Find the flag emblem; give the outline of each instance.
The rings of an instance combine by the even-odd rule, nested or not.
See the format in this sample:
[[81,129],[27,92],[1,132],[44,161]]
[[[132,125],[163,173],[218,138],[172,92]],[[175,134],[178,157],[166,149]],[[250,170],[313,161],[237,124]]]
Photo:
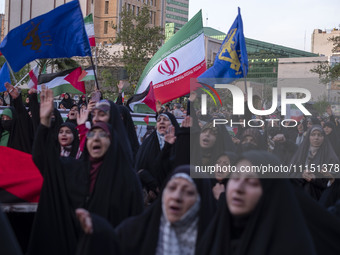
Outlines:
[[168,58],[165,58],[160,64],[158,68],[158,72],[162,74],[163,75],[167,74],[169,76],[174,75],[179,67],[179,63],[178,59],[174,57],[170,57],[168,62]]
[[[228,34],[226,39],[223,45],[222,44],[222,49],[219,55],[219,59],[223,61],[227,61],[230,62],[230,68],[236,71],[237,73],[235,74],[240,74],[243,72],[239,72],[241,65],[239,60],[241,56],[236,52],[236,47],[234,37],[237,31],[237,28],[233,29],[231,29],[231,30]],[[229,54],[230,57],[228,57],[228,55]],[[226,52],[228,53],[227,55]]]
[[[38,51],[40,48],[42,44],[41,40],[38,33],[39,27],[42,22],[42,21],[38,22],[40,23],[34,24],[34,22],[31,22],[30,26],[25,29],[30,29],[22,44],[24,45],[22,46],[31,46],[31,50]],[[49,37],[51,36],[47,35],[41,35],[41,37],[47,38],[42,40],[47,41],[47,42],[52,41]],[[44,44],[47,45],[52,46],[52,44],[46,43]],[[45,33],[47,32],[42,32]]]

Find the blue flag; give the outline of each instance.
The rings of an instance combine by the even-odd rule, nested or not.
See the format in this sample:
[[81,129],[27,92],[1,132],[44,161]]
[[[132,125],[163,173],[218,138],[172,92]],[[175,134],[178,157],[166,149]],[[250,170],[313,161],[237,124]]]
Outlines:
[[68,58],[74,56],[91,56],[91,50],[85,28],[82,14],[78,0],[75,0],[58,7],[51,11],[35,18],[11,30],[1,43],[0,50],[10,65],[13,71],[17,72],[26,64],[36,59],[45,58]]
[[7,62],[5,62],[0,71],[0,92],[2,92],[6,91],[6,89],[4,85],[7,82],[11,83],[10,76],[9,68],[8,67]]
[[[238,15],[235,20],[223,42],[215,59],[213,66],[211,67],[200,76],[198,78],[198,82],[210,83],[216,80],[225,82],[229,83],[235,80],[246,76],[248,71],[248,58],[243,31],[243,24],[240,12],[240,8],[238,8]],[[211,78],[210,82],[208,78]]]

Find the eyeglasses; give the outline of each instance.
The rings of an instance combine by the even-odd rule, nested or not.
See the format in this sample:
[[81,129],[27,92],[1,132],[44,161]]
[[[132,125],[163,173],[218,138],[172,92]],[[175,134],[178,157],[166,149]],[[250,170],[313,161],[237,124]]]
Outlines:
[[109,137],[109,134],[105,133],[107,132],[101,131],[89,131],[86,136],[89,139],[93,139],[97,134],[99,138],[105,138]]

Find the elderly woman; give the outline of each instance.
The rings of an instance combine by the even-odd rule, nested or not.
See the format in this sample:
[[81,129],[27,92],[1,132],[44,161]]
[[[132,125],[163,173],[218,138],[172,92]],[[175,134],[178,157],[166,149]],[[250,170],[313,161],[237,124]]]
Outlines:
[[167,181],[161,197],[146,211],[142,215],[131,218],[125,221],[115,229],[101,219],[81,209],[77,209],[77,215],[85,232],[92,235],[86,236],[88,246],[83,248],[78,254],[98,254],[98,249],[105,252],[99,254],[151,255],[154,254],[179,254],[184,255],[197,254],[197,247],[202,239],[202,235],[214,212],[215,207],[208,180],[198,179],[191,179],[188,165],[177,167]]
[[33,159],[44,178],[38,209],[27,254],[74,254],[79,236],[75,214],[75,208],[83,207],[107,219],[114,227],[126,218],[141,213],[143,208],[142,196],[139,181],[133,169],[126,163],[127,159],[121,149],[117,134],[107,123],[99,122],[92,126],[87,134],[86,145],[82,160],[77,160],[71,157],[60,157],[56,147],[52,145],[56,135],[50,132],[51,115],[53,111],[53,91],[42,89],[41,95],[40,116],[41,122],[38,128],[33,150]]
[[238,172],[233,173],[227,184],[226,191],[220,197],[217,212],[212,220],[203,237],[197,249],[199,254],[205,255],[212,254],[231,254],[246,255],[269,254],[282,255],[291,254],[295,255],[304,254],[316,254],[311,236],[305,223],[292,187],[288,180],[278,179],[259,179],[256,173],[252,172],[242,172],[242,167],[260,166],[262,164],[280,165],[279,161],[273,154],[263,151],[250,151],[242,154],[241,158],[236,165]]

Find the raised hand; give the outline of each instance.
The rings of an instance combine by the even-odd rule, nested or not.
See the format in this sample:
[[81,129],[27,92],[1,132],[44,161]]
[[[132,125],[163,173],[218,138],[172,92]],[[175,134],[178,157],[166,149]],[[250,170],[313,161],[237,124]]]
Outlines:
[[176,139],[175,132],[175,128],[172,126],[170,126],[168,130],[164,136],[164,140],[168,143],[170,144],[174,144]]
[[49,89],[46,88],[45,85],[42,85],[42,87],[40,97],[40,123],[45,126],[48,127],[50,127],[52,113],[54,109],[53,98],[53,91]]
[[4,84],[9,94],[11,95],[12,99],[16,99],[19,95],[19,92],[17,88],[16,88],[11,84],[7,82]]
[[76,215],[84,232],[87,234],[92,234],[93,232],[93,226],[91,217],[89,211],[86,210],[82,208],[78,208],[77,210],[76,208]]
[[181,125],[181,127],[183,127],[187,128],[192,127],[192,117],[188,116],[186,116],[182,122]]
[[86,124],[84,123],[88,120],[89,112],[87,109],[82,109],[81,107],[80,112],[81,113],[77,114],[77,124],[78,126],[84,124]]

